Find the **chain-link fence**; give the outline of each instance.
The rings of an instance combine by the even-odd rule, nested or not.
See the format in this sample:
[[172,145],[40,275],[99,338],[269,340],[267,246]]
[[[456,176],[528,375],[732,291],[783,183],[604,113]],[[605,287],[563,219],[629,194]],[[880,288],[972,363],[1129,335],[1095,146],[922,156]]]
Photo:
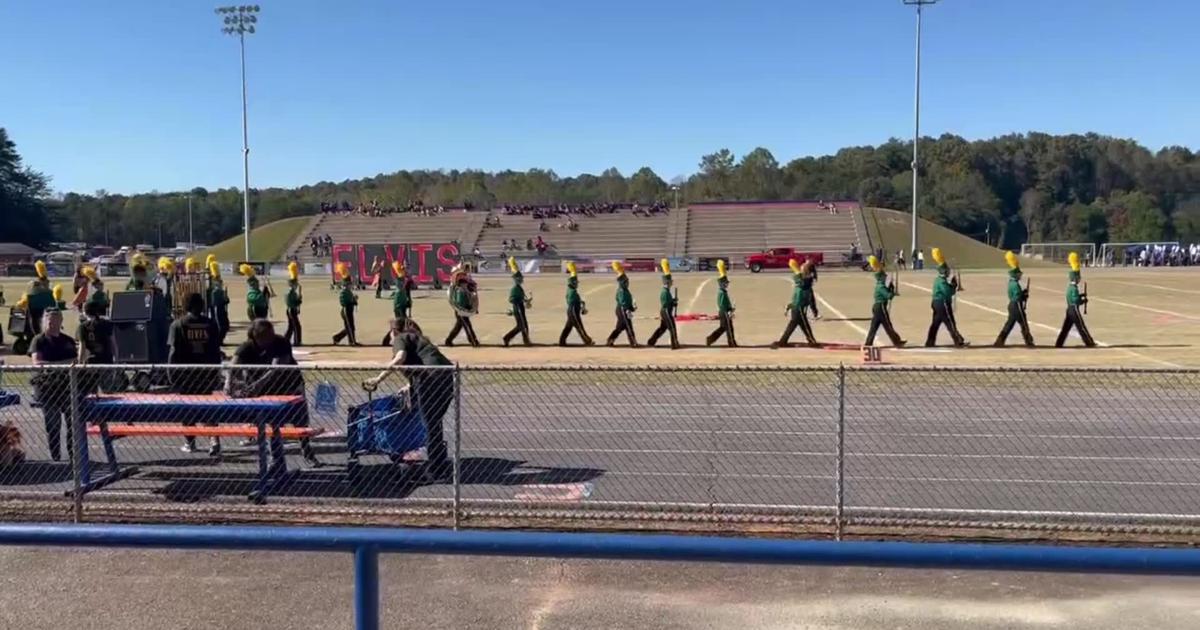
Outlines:
[[286,520],[492,526],[742,528],[840,534],[848,528],[946,527],[1200,532],[1200,371],[934,369],[928,368],[429,368],[231,366],[0,367],[0,516],[28,518],[38,510],[83,520]]

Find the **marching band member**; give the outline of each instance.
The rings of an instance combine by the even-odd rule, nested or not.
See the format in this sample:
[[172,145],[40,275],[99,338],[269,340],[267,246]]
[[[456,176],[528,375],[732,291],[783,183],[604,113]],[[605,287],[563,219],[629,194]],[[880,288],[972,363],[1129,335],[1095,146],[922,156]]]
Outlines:
[[1083,313],[1088,302],[1086,283],[1081,293],[1079,286],[1081,278],[1081,266],[1078,254],[1072,251],[1068,257],[1070,269],[1069,274],[1069,281],[1066,292],[1067,309],[1063,325],[1055,345],[1059,348],[1063,347],[1067,337],[1072,327],[1076,329],[1085,346],[1094,347],[1096,343],[1091,336],[1083,319]]
[[678,338],[675,316],[678,303],[677,297],[672,293],[673,281],[668,259],[663,258],[660,262],[663,286],[660,292],[660,323],[658,327],[648,340],[648,346],[654,347],[661,336],[665,333],[669,333],[672,351],[681,348]]
[[294,347],[302,347],[302,329],[300,319],[300,312],[303,299],[303,293],[301,284],[299,280],[299,264],[295,261],[291,261],[287,267],[289,276],[288,285],[288,292],[285,297],[287,325],[284,337]]
[[126,287],[126,291],[138,291],[150,289],[146,276],[147,271],[145,258],[139,253],[134,256],[131,261],[131,277]]
[[940,328],[944,324],[949,332],[956,347],[964,347],[969,345],[959,333],[953,311],[953,298],[960,286],[957,276],[951,279],[951,270],[944,258],[940,249],[935,247],[931,251],[932,258],[937,265],[937,275],[933,286],[931,303],[933,314],[925,345],[933,348],[936,344],[936,338]]
[[568,336],[573,330],[577,331],[584,344],[588,346],[594,345],[594,341],[587,333],[583,324],[582,317],[586,312],[586,306],[578,291],[578,284],[577,269],[574,261],[567,261],[566,266],[569,275],[567,283],[566,300],[566,310],[567,320],[559,339],[559,346],[566,346]]
[[343,323],[343,328],[333,336],[333,344],[337,345],[343,339],[348,338],[350,346],[359,346],[356,335],[355,311],[357,306],[358,300],[353,290],[349,267],[344,263],[338,263],[335,269],[340,286],[339,296],[340,312]]
[[790,259],[789,267],[793,273],[793,280],[794,288],[791,301],[785,309],[790,318],[781,339],[772,345],[773,348],[788,347],[790,338],[798,326],[806,338],[807,345],[814,347],[819,346],[814,336],[807,314],[810,304],[815,301],[812,289],[812,284],[815,279],[815,275],[812,271],[812,261],[807,261],[801,265],[796,259]]
[[897,294],[894,283],[888,282],[888,275],[884,270],[884,262],[872,254],[868,259],[868,265],[874,274],[875,284],[873,296],[872,319],[864,345],[873,347],[876,334],[881,326],[884,330],[885,334],[889,337],[894,347],[902,347],[907,343],[896,332],[890,319],[890,302]]
[[81,288],[76,294],[73,302],[77,309],[82,311],[86,310],[87,305],[94,302],[100,304],[100,316],[108,315],[109,301],[102,281],[94,268],[87,266],[82,268],[81,273],[88,283]]
[[617,290],[615,295],[616,305],[615,311],[617,321],[614,329],[610,334],[605,345],[613,347],[617,338],[623,331],[627,336],[630,347],[638,347],[633,326],[633,314],[636,310],[636,306],[629,288],[629,280],[625,272],[623,265],[620,261],[612,261],[612,268],[617,275]]
[[722,334],[726,335],[728,347],[737,347],[733,323],[735,308],[728,294],[729,280],[727,274],[726,265],[724,259],[718,259],[717,263],[718,279],[718,289],[717,298],[719,326],[716,330],[709,334],[706,340],[706,345],[711,346],[720,338]]
[[1006,251],[1005,260],[1010,268],[1007,291],[1008,299],[1008,317],[994,344],[997,347],[1003,347],[1014,326],[1019,324],[1025,346],[1030,347],[1035,346],[1026,315],[1026,306],[1029,295],[1028,282],[1024,288],[1020,282],[1022,274],[1017,256],[1011,251]]
[[527,296],[523,286],[523,276],[518,267],[515,257],[508,257],[508,265],[512,274],[513,284],[509,296],[510,309],[515,321],[514,328],[504,335],[503,344],[507,347],[515,336],[520,334],[524,345],[531,346],[529,327],[526,311],[527,307],[531,306],[532,296]]
[[42,330],[43,317],[46,311],[56,308],[57,300],[53,294],[49,283],[48,268],[44,261],[35,261],[35,268],[36,278],[30,282],[26,293],[18,303],[18,307],[24,305],[33,335],[41,334]]
[[455,315],[455,323],[450,332],[444,345],[452,346],[459,333],[465,331],[468,341],[472,347],[479,347],[479,342],[471,322],[471,316],[478,313],[478,299],[475,282],[469,277],[469,267],[461,263],[452,270],[451,279],[451,285],[448,291],[448,298]]
[[247,288],[247,318],[252,322],[257,319],[267,319],[269,312],[269,305],[267,295],[262,289],[253,266],[243,262],[239,267],[239,272],[246,278]]
[[[395,286],[392,296],[393,318],[398,321],[397,325],[398,329],[403,330],[407,321],[411,319],[412,301],[412,291],[417,288],[416,284],[407,274],[405,264],[401,261],[397,260],[392,262],[392,270],[395,277]],[[383,346],[391,346],[393,337],[390,326],[389,331],[385,336],[382,343]]]
[[229,300],[220,271],[220,267],[215,258],[210,255],[208,264],[209,276],[209,305],[213,313],[212,319],[217,323],[221,346],[230,330],[230,321],[228,311]]

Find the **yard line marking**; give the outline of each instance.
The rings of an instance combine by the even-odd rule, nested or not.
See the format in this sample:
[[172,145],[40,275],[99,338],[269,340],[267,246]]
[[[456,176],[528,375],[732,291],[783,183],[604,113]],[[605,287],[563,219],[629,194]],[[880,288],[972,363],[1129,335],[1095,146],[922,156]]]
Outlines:
[[1200,295],[1200,291],[1194,290],[1182,289],[1157,285],[1117,280],[1106,280],[1114,283],[1139,287],[1146,287],[1165,291]]
[[687,312],[690,313],[694,313],[697,301],[698,301],[703,291],[714,278],[711,276],[704,280],[696,289],[688,305]]
[[[814,296],[819,303],[827,310],[831,312],[844,323],[851,327],[865,338],[868,333],[867,329],[848,319],[846,315],[835,307],[829,302],[814,292]],[[785,277],[779,278],[792,285],[792,280]]]
[[[1150,361],[1164,366],[1178,369],[1183,367],[1180,365],[1159,359],[1123,348],[1114,348],[1130,356]],[[1007,317],[1007,313],[996,309],[967,300],[961,298],[957,298],[958,302]],[[1038,322],[1027,320],[1031,324],[1058,334],[1060,329]],[[931,294],[931,290],[921,286],[905,282],[905,285]],[[1099,346],[1106,348],[1112,348],[1111,344],[1099,341],[1094,339]],[[1043,291],[1057,293],[1052,290],[1040,287],[1036,287]]]
[[[1089,301],[1107,303],[1125,307],[1159,314],[1168,315],[1195,321],[1200,321],[1200,316],[1189,315],[1176,312],[1142,306],[1103,298],[1089,297]],[[1058,295],[1064,295],[1060,292],[1042,287],[1034,287],[1044,292],[1052,293]]]

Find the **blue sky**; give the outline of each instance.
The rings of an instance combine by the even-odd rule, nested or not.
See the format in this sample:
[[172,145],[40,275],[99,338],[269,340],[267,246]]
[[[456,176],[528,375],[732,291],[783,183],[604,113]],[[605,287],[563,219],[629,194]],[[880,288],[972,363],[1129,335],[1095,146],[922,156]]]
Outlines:
[[[782,161],[912,134],[914,12],[897,0],[607,0],[603,2],[347,0],[264,0],[259,31],[248,40],[252,187],[289,186],[416,168],[552,168],[561,175],[650,166],[665,179],[693,172],[701,155],[726,146],[739,155],[761,145]],[[241,185],[240,99],[236,40],[220,34],[214,3],[185,0],[1,2],[0,120],[29,164],[51,176],[55,190],[128,192]],[[974,139],[1015,131],[1093,132],[1134,138],[1155,149],[1168,144],[1200,148],[1200,51],[1194,46],[1200,6],[1195,0],[946,0],[926,10],[924,27],[923,134],[955,133]]]

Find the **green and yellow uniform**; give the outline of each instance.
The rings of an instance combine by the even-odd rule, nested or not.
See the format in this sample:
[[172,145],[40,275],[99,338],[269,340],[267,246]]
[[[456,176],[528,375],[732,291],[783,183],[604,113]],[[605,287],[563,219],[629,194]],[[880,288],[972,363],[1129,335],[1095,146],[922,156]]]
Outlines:
[[672,291],[673,281],[666,258],[661,264],[663,270],[662,279],[663,286],[660,292],[660,323],[658,327],[648,340],[648,345],[654,347],[662,334],[669,334],[672,350],[680,348],[675,318],[677,306],[677,299]]
[[521,334],[524,346],[530,346],[531,342],[526,311],[527,303],[527,297],[523,285],[523,276],[519,270],[512,274],[513,283],[508,298],[511,311],[515,321],[514,326],[503,338],[504,345],[508,346],[512,339]]
[[630,347],[637,347],[636,335],[633,326],[633,314],[636,308],[632,294],[629,288],[629,279],[622,269],[617,278],[617,290],[615,294],[615,306],[616,323],[606,342],[608,346],[613,346],[617,338],[623,333],[627,336]]
[[943,263],[938,266],[932,292],[932,301],[931,306],[933,315],[926,341],[926,347],[932,347],[936,345],[936,337],[941,327],[945,325],[952,338],[954,344],[959,348],[968,344],[959,333],[953,311],[952,300],[957,290],[957,284],[949,279],[950,267]]
[[352,288],[351,281],[348,277],[342,280],[338,296],[343,326],[342,330],[333,336],[333,344],[338,344],[343,339],[348,338],[350,345],[355,346],[360,345],[357,341],[356,332],[355,313],[358,300]]
[[566,346],[568,336],[573,330],[578,332],[585,345],[593,345],[593,341],[587,333],[583,324],[582,318],[585,305],[578,291],[579,282],[575,274],[575,268],[573,263],[568,263],[568,269],[571,274],[568,278],[565,296],[567,320],[560,335],[559,346]]

